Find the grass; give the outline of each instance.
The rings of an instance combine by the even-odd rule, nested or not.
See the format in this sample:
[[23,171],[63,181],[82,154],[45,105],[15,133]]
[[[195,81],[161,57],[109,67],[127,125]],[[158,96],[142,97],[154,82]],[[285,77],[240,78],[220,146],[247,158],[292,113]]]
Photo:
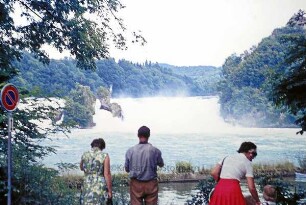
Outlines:
[[288,161],[284,161],[286,162],[271,164],[267,164],[257,163],[253,165],[254,174],[256,177],[260,177],[264,176],[269,177],[279,176],[284,177],[289,177],[294,176],[295,173],[294,173],[297,168],[297,167],[294,166],[294,164]]

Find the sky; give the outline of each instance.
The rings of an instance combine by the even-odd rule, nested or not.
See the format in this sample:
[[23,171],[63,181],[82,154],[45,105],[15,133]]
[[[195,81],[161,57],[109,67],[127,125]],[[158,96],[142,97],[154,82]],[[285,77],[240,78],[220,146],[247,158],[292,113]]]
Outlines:
[[123,18],[126,25],[129,31],[136,31],[140,30],[147,43],[144,47],[137,44],[130,44],[128,50],[122,51],[112,48],[110,51],[110,56],[116,59],[125,59],[136,63],[137,62],[141,63],[147,60],[152,62],[165,63],[178,66],[196,66],[200,65],[221,66],[227,57],[234,53],[239,54],[257,44],[264,38],[269,36],[275,28],[284,27],[292,15],[300,9],[306,10],[306,0],[187,0],[120,0],[126,7],[119,12],[119,16]]

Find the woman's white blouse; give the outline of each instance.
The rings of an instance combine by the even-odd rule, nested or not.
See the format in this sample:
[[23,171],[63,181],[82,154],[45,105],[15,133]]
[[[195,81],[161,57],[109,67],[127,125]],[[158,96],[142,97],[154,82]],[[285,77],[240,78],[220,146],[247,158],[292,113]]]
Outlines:
[[[253,169],[251,161],[247,159],[247,157],[242,153],[236,153],[238,154],[227,156],[224,161],[221,172],[220,178],[227,179],[236,179],[240,181],[242,178],[247,177],[254,177],[253,173]],[[217,164],[222,164],[223,159]]]

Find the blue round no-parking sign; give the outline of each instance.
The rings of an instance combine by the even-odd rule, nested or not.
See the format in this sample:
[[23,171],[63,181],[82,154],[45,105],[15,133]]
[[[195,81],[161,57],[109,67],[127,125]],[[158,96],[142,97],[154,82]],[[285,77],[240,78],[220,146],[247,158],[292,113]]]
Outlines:
[[17,88],[12,84],[8,84],[4,86],[1,91],[1,104],[4,109],[8,111],[13,111],[16,109],[19,102],[19,93]]

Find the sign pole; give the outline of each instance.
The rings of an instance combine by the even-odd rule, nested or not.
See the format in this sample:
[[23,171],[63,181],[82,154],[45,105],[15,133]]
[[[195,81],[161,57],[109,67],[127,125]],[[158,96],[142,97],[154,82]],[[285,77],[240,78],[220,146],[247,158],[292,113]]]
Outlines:
[[7,160],[7,167],[8,165],[7,172],[8,178],[7,187],[8,191],[7,198],[7,205],[11,205],[12,193],[12,146],[11,142],[13,127],[13,119],[12,112],[16,109],[19,102],[19,93],[17,88],[12,84],[6,84],[3,88],[2,87],[0,99],[1,97],[1,107],[8,112],[8,125],[7,129],[8,133],[8,137]]
[[11,181],[12,177],[11,178],[12,172],[12,157],[11,142],[13,125],[13,121],[12,112],[8,112],[8,152],[8,171],[8,192],[7,201],[7,205],[11,205],[11,201],[12,185]]

